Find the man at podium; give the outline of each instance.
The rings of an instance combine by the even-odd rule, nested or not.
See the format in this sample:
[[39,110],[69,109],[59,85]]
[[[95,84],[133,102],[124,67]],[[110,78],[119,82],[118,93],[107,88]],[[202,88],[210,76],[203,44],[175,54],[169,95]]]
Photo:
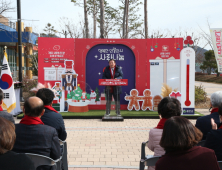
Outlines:
[[[114,97],[115,103],[116,112],[117,116],[121,116],[120,113],[120,95],[122,91],[121,86],[106,86],[105,90],[106,96],[106,101],[107,99],[106,106],[106,116],[109,116],[110,114],[111,106],[112,96]],[[105,67],[103,71],[103,74],[102,79],[122,79],[123,77],[123,73],[121,69],[116,63],[114,59],[110,59],[109,62],[109,66]]]

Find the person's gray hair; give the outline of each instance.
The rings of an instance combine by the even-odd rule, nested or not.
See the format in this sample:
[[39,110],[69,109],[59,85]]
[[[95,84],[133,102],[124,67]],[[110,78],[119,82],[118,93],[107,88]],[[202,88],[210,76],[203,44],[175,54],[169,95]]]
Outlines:
[[216,91],[218,92],[214,92],[211,96],[211,103],[213,107],[219,107],[222,103],[222,91]]

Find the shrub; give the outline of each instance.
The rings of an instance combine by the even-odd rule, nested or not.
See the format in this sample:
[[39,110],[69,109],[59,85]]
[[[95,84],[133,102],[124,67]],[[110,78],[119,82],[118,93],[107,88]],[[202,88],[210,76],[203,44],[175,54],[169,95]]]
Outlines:
[[201,85],[199,86],[195,86],[195,103],[197,103],[206,102],[207,96],[207,94],[203,86]]
[[22,88],[23,92],[29,92],[31,95],[32,93],[35,94],[29,90],[31,90],[31,89],[37,86],[38,82],[38,80],[29,79],[26,75],[26,77],[23,77],[22,82],[23,86],[23,90]]

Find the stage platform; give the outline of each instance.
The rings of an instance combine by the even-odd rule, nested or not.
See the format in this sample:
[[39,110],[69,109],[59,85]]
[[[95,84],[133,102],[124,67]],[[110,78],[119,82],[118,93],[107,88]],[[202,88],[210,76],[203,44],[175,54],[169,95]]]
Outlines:
[[[61,112],[61,114],[63,117],[63,119],[102,119],[102,118],[105,114],[105,110],[90,110],[87,112],[75,113],[73,112]],[[121,110],[121,116],[125,119],[159,119],[159,116],[157,112],[151,111],[135,111]],[[196,119],[199,117],[204,116],[204,115],[198,112],[195,112],[195,115],[182,115],[185,117],[189,119]],[[112,110],[110,116],[116,116],[115,111],[116,110]],[[23,116],[23,114],[19,115],[18,114],[18,119],[21,119]]]

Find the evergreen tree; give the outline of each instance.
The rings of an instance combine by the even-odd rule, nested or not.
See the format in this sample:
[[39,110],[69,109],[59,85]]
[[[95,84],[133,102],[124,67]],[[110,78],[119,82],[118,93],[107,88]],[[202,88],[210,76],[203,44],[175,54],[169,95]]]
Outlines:
[[86,96],[89,101],[90,99],[90,94],[87,93]]
[[75,100],[81,100],[82,92],[81,88],[78,86],[76,90],[74,91],[75,93]]
[[43,29],[44,33],[39,34],[44,37],[56,37],[56,35],[55,35],[57,32],[58,31],[54,29],[54,25],[53,27],[49,22],[45,27],[45,29]]
[[100,96],[100,92],[98,88],[96,87],[95,91],[96,95],[96,100],[94,101],[101,101],[99,100]]
[[[204,53],[205,57],[205,61],[203,61],[203,63],[200,67],[200,69],[205,70],[207,69],[208,75],[210,75],[213,68],[217,74],[218,73],[216,59],[214,53],[214,51],[212,50],[210,50]],[[219,76],[219,74],[216,75]]]
[[[128,38],[138,38],[139,36],[142,37],[143,35],[143,21],[140,14],[138,14],[138,11],[142,9],[140,7],[142,4],[142,2],[133,0],[129,0],[128,9],[128,29],[126,33],[124,33],[128,35]],[[124,0],[118,0],[122,3],[121,4],[118,8],[115,18],[116,22],[116,32],[119,33],[120,37],[122,38],[126,37],[123,34],[123,23],[125,4],[126,1]]]
[[75,96],[75,92],[73,91],[71,91],[70,94],[72,98]]

